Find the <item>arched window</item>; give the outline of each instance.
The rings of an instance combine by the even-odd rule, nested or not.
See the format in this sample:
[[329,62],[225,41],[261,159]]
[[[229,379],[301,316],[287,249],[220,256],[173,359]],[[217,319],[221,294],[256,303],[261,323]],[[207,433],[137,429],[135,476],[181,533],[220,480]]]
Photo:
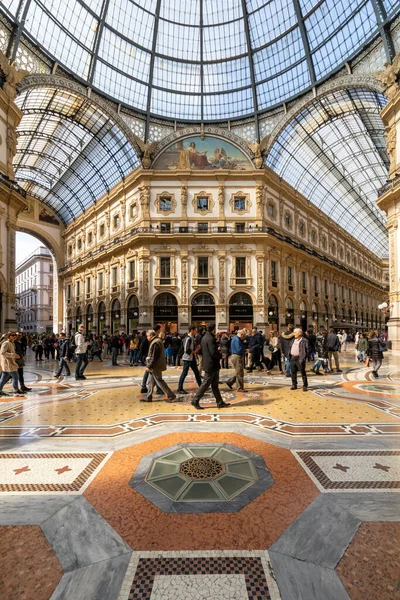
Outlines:
[[207,293],[199,293],[193,298],[192,303],[193,306],[198,305],[215,305],[215,303],[214,299],[212,295]]
[[154,306],[177,306],[177,301],[176,297],[172,294],[168,293],[162,293],[156,297],[154,302]]
[[252,306],[253,303],[250,295],[246,293],[242,292],[238,292],[231,297],[229,305],[230,304],[231,306],[238,305],[242,305]]

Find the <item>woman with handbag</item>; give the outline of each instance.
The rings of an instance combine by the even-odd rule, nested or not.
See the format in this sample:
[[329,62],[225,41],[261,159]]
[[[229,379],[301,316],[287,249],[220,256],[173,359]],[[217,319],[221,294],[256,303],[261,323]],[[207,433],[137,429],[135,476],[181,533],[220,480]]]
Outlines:
[[381,366],[383,358],[383,352],[382,343],[378,336],[377,331],[370,331],[368,335],[368,343],[367,354],[368,366],[372,361],[372,374],[374,378],[379,378],[378,371]]

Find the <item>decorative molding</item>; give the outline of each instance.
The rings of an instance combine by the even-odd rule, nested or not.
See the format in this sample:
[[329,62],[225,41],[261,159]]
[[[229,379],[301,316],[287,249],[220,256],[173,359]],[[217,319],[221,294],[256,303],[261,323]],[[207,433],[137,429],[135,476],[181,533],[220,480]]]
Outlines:
[[[177,205],[174,194],[167,191],[164,191],[164,192],[157,194],[156,201],[155,199],[155,204],[157,211],[158,214],[161,214],[165,216],[175,212],[175,209]],[[171,208],[169,209],[164,209],[160,208],[161,200],[168,199],[171,201]]]
[[[193,208],[194,208],[194,212],[201,215],[205,215],[211,213],[213,208],[215,204],[215,202],[212,197],[212,194],[204,191],[202,191],[194,195],[192,202]],[[208,200],[208,205],[207,209],[199,209],[198,206],[198,199],[200,198],[207,198]]]
[[[231,209],[232,212],[237,214],[242,215],[249,212],[252,205],[250,198],[250,194],[246,193],[242,191],[238,191],[238,192],[232,194],[229,202]],[[245,208],[243,209],[236,209],[235,206],[235,199],[243,199],[245,202]]]

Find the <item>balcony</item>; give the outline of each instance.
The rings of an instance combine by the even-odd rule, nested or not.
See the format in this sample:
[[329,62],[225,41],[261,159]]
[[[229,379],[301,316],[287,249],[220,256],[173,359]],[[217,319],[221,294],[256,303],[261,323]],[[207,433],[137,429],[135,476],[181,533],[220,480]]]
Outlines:
[[132,280],[127,283],[127,288],[131,290],[137,290],[138,288],[138,280],[134,279],[136,280]]
[[177,278],[175,277],[156,277],[154,281],[154,286],[157,290],[158,289],[166,287],[176,287],[177,283]]
[[236,288],[247,287],[252,286],[253,282],[253,281],[252,277],[231,277],[230,280],[230,286],[232,289]]
[[214,277],[199,277],[195,278],[196,277],[192,278],[192,285],[194,289],[197,289],[203,287],[214,287],[215,283],[214,282]]
[[120,286],[118,285],[114,285],[112,286],[111,287],[111,293],[119,293],[120,289]]

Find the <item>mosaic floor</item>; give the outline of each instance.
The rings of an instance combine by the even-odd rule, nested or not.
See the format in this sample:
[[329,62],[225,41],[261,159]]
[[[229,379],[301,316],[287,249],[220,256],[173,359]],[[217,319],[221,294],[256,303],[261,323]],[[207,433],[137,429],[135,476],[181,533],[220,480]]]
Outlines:
[[[220,411],[209,394],[201,402],[206,410],[195,413],[190,401],[197,384],[189,375],[184,387],[189,393],[170,404],[160,395],[151,403],[140,402],[141,367],[130,368],[124,357],[120,357],[121,366],[112,368],[109,361],[89,364],[86,380],[77,382],[73,377],[54,379],[55,362],[36,363],[28,354],[25,381],[32,389],[25,399],[0,398],[0,598],[6,600],[137,600],[254,600],[400,600],[400,355],[387,354],[378,379],[373,379],[370,370],[357,363],[352,349],[341,357],[342,372],[319,376],[309,373],[309,391],[290,391],[291,380],[277,373],[270,376],[260,373],[245,375],[246,392],[231,391],[224,383],[232,371],[221,371],[221,393],[230,406]],[[181,369],[170,367],[164,376],[172,389],[176,389]]]

